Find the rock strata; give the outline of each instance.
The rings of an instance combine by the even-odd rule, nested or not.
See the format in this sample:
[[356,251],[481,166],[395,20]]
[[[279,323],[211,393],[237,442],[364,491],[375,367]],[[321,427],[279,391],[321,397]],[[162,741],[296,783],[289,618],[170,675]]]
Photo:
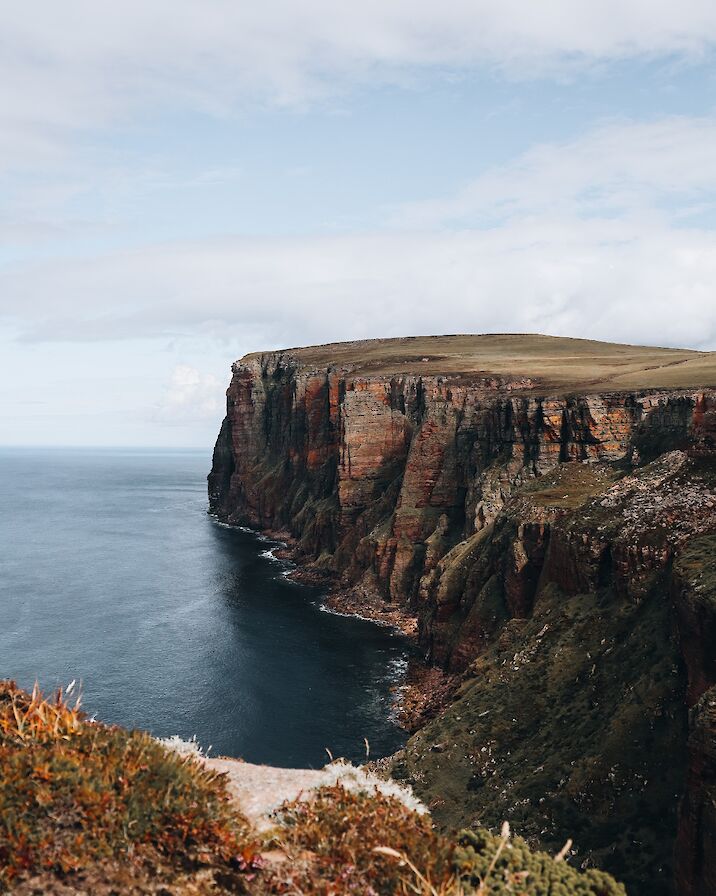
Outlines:
[[[716,604],[703,574],[713,575],[713,537],[716,527],[716,372],[690,355],[663,363],[673,378],[679,369],[679,387],[664,387],[658,364],[635,369],[625,347],[587,348],[599,368],[599,383],[588,379],[588,350],[571,340],[513,337],[526,360],[482,362],[479,352],[459,366],[447,337],[441,339],[445,373],[433,353],[424,373],[412,355],[386,362],[373,342],[333,351],[301,350],[250,355],[235,364],[209,482],[210,509],[226,522],[292,533],[298,559],[341,587],[414,616],[425,659],[463,677],[490,721],[462,730],[455,703],[417,735],[395,767],[441,814],[440,801],[462,809],[442,812],[445,823],[464,823],[471,811],[491,820],[489,807],[520,819],[525,831],[558,843],[581,832],[586,861],[596,856],[643,893],[646,871],[624,857],[628,844],[646,836],[637,805],[659,817],[649,849],[659,858],[661,881],[653,892],[670,893],[677,804],[683,796],[677,875],[684,895],[704,892],[696,862],[683,859],[706,835],[695,823],[693,790],[704,766],[704,721],[688,739],[686,713],[715,683]],[[569,764],[561,772],[537,773],[527,790],[504,776],[512,769],[505,757],[533,748],[535,768],[562,754]],[[427,741],[447,723],[461,745],[440,758],[441,773]],[[547,693],[567,705],[554,708],[563,720],[533,718]],[[532,695],[530,708],[499,697],[499,689]],[[545,678],[537,694],[526,670]],[[617,761],[619,749],[638,756],[638,761]],[[672,752],[668,772],[661,765],[664,749]],[[698,381],[682,371],[697,362]],[[354,361],[363,352],[377,369]]]

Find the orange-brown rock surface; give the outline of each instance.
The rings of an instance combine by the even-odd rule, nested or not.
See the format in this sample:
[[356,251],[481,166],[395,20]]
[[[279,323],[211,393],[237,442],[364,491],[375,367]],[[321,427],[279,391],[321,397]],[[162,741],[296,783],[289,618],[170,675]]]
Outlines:
[[[226,522],[292,533],[299,559],[346,587],[417,616],[420,642],[429,661],[469,676],[477,659],[516,638],[515,657],[536,650],[529,622],[550,608],[587,594],[582,610],[605,628],[603,644],[629,616],[636,644],[662,644],[659,662],[680,669],[656,697],[626,711],[620,729],[631,750],[646,751],[634,781],[666,774],[653,751],[674,751],[669,785],[638,799],[663,818],[658,850],[675,841],[675,807],[682,796],[684,803],[679,839],[681,888],[686,895],[707,893],[703,868],[682,858],[692,849],[709,849],[714,830],[698,828],[694,781],[702,785],[704,722],[692,738],[686,791],[686,713],[716,681],[716,604],[697,576],[714,565],[712,536],[716,529],[716,373],[697,352],[660,356],[672,350],[634,350],[633,358],[624,347],[536,337],[496,337],[500,356],[480,337],[444,337],[411,355],[407,339],[387,357],[380,342],[250,355],[235,364],[227,396],[227,414],[216,446],[209,484],[211,510]],[[575,833],[559,825],[588,811],[590,788],[612,786],[584,770],[567,809],[560,794],[547,826],[557,840]],[[591,731],[608,722],[600,716],[610,701],[587,699]],[[584,836],[601,856],[610,828],[606,821]],[[488,811],[480,795],[490,790],[465,785],[475,812]],[[508,719],[500,730],[500,749],[516,752]],[[418,791],[434,798],[415,761],[411,774]],[[519,687],[520,664],[512,674],[507,666],[505,687]],[[613,603],[614,632],[601,609],[601,600]],[[556,751],[559,747],[545,735],[538,749]],[[510,338],[516,341],[514,370],[509,363]],[[662,722],[650,724],[645,710],[661,714]],[[604,811],[620,817],[617,797]],[[656,602],[662,609],[640,613],[639,608]],[[673,892],[664,880],[652,892]],[[591,356],[599,377],[589,377]],[[629,741],[629,724],[641,741]],[[661,875],[671,875],[668,855]]]
[[[286,351],[254,356],[237,363],[227,395],[227,416],[217,443],[210,483],[211,508],[225,521],[293,533],[304,561],[319,562],[347,582],[372,586],[388,601],[416,610],[422,596],[430,592],[440,561],[453,547],[495,522],[515,488],[569,462],[644,462],[672,449],[684,449],[695,455],[711,452],[714,434],[714,394],[702,392],[625,392],[564,396],[541,395],[508,378],[459,378],[435,375],[357,376],[340,368],[310,369]],[[516,583],[536,561],[517,558],[509,583],[511,612],[518,615],[529,610],[528,585]],[[627,580],[632,570],[647,561],[629,545],[622,545],[613,561]],[[574,551],[572,572],[552,558],[555,575],[577,577],[587,575]],[[647,562],[667,563],[668,552]]]

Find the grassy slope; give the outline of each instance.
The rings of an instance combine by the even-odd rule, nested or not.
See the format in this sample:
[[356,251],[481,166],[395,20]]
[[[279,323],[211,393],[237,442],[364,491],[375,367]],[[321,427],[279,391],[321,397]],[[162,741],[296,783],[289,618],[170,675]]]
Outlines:
[[90,723],[78,707],[67,703],[60,693],[46,701],[36,688],[31,696],[9,682],[0,682],[0,892],[27,874],[66,875],[91,867],[100,867],[121,857],[133,857],[137,863],[135,880],[206,868],[240,880],[236,856],[254,854],[248,822],[230,805],[222,778],[191,759],[168,751],[146,733]]
[[272,831],[256,833],[229,798],[223,776],[208,771],[197,758],[177,756],[144,733],[93,723],[58,695],[52,701],[24,693],[11,682],[0,682],[0,891],[23,896],[77,896],[90,892],[96,896],[217,896],[221,894],[331,896],[354,893],[364,896],[503,896],[557,894],[568,896],[624,896],[623,888],[602,872],[579,873],[564,861],[531,851],[504,828],[500,838],[478,829],[450,839],[437,834],[428,816],[416,813],[397,798],[376,793],[351,792],[338,785],[319,789],[310,799],[283,804]]
[[[686,389],[716,386],[716,353],[677,349],[637,346],[531,334],[490,334],[486,335],[460,335],[368,340],[286,350],[307,366],[345,366],[355,372],[370,375],[386,375],[406,373],[478,376],[493,374],[502,376],[531,378],[536,385],[558,391],[636,390],[658,388]],[[254,353],[246,358],[257,358],[260,353]]]
[[668,610],[656,586],[640,605],[626,605],[610,591],[568,597],[554,587],[546,588],[531,619],[509,622],[499,639],[474,664],[454,703],[413,737],[393,769],[394,776],[407,778],[430,806],[436,820],[448,830],[469,822],[495,829],[505,817],[524,835],[553,849],[572,836],[580,856],[637,886],[654,879],[653,894],[669,893],[671,850],[676,823],[676,794],[681,791],[685,769],[686,711],[679,704],[684,688],[675,645],[670,641]]
[[[507,817],[522,834],[553,848],[567,836],[573,837],[582,857],[612,871],[633,893],[670,894],[677,804],[685,780],[687,723],[685,670],[676,633],[668,569],[650,574],[635,593],[627,596],[609,580],[595,591],[567,595],[543,572],[532,616],[509,621],[470,667],[454,702],[412,738],[393,766],[393,774],[411,783],[446,830],[469,822],[494,827]],[[566,465],[524,487],[514,498],[515,518],[519,521],[522,504],[567,511],[558,526],[579,543],[583,534],[619,536],[631,498],[615,508],[602,505],[602,496],[619,471],[603,465]],[[674,567],[693,586],[690,599],[695,621],[705,617],[698,604],[713,602],[713,562],[716,537],[713,532],[689,540]],[[646,491],[659,502],[670,493],[708,492],[716,488],[716,470],[710,462],[693,461],[658,490],[656,484]],[[664,525],[659,513],[650,516],[643,511],[634,518],[640,544],[664,539],[648,525]],[[504,550],[499,522],[483,540],[481,557],[493,556],[496,570]],[[660,466],[658,461],[633,475],[635,479]],[[509,507],[501,528],[511,522]]]

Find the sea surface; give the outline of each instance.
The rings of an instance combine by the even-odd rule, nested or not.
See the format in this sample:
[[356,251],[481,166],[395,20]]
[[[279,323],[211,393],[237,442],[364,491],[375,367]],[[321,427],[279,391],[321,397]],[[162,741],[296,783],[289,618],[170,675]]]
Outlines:
[[207,516],[206,479],[211,459],[206,451],[33,449],[0,449],[0,678],[12,678],[27,688],[37,679],[45,691],[75,679],[82,682],[84,708],[103,721],[144,728],[159,736],[195,737],[213,753],[242,757],[248,761],[300,767],[322,766],[327,759],[326,748],[335,756],[363,759],[367,737],[372,757],[388,754],[401,746],[405,737],[391,720],[391,688],[401,683],[409,651],[402,637],[374,624],[322,611],[320,591],[287,580],[287,567],[270,553],[275,545],[254,533],[224,526]]

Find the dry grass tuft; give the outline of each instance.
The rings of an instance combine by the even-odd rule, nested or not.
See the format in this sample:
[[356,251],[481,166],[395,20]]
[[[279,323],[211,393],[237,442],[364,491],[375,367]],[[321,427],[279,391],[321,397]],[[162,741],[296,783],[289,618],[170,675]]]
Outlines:
[[163,864],[179,868],[216,866],[226,873],[238,872],[253,864],[256,855],[247,824],[229,803],[223,780],[192,757],[182,757],[170,752],[147,734],[90,722],[80,708],[79,699],[70,704],[60,690],[47,700],[36,687],[30,695],[11,682],[0,682],[0,891],[21,876],[45,872],[63,874],[78,871],[92,864],[117,857],[143,859],[150,855],[160,856]]
[[[449,874],[450,843],[435,832],[428,817],[411,811],[399,799],[376,792],[353,792],[337,785],[320,788],[310,800],[297,800],[287,804],[276,814],[280,824],[276,842],[291,860],[276,867],[267,883],[267,892],[274,894],[300,893],[312,896],[328,896],[332,894],[403,894],[432,891],[415,889],[413,871],[394,860],[394,854],[402,855],[421,878],[428,882],[444,880]],[[391,851],[379,851],[389,846]]]

